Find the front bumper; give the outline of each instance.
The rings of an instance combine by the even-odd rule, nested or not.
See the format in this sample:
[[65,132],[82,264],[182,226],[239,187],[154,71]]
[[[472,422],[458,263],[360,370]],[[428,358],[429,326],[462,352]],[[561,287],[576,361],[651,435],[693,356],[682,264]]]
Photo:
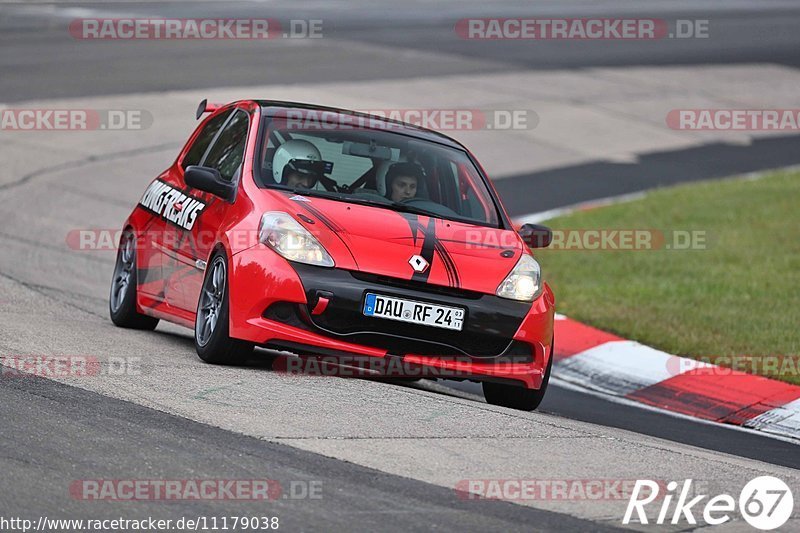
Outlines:
[[[402,362],[404,367],[428,368],[452,379],[505,381],[531,388],[539,388],[551,354],[554,310],[553,294],[548,286],[533,304],[502,299],[496,296],[343,270],[322,268],[288,262],[259,246],[233,256],[230,291],[231,297],[231,336],[268,347],[288,350],[305,355],[340,356],[367,356]],[[462,332],[362,316],[363,300],[367,292],[466,308],[466,317]],[[321,297],[329,302],[322,312],[318,304]],[[263,267],[268,256],[269,268]]]

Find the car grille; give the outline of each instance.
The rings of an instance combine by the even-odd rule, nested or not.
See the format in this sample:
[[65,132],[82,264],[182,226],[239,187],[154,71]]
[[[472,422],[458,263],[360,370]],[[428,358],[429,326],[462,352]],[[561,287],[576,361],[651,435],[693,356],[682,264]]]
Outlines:
[[[272,305],[264,313],[265,317],[344,341],[386,350],[395,355],[414,354],[434,356],[468,356],[474,358],[493,358],[506,354],[529,359],[532,355],[528,345],[523,343],[512,343],[512,339],[528,310],[530,305],[476,292],[368,274],[298,265],[294,267],[300,276],[307,295],[308,305],[279,302]],[[466,314],[463,331],[456,331],[366,316],[362,314],[364,296],[368,292],[465,308]],[[313,316],[309,312],[316,304],[321,291],[329,297],[329,304],[324,313]]]

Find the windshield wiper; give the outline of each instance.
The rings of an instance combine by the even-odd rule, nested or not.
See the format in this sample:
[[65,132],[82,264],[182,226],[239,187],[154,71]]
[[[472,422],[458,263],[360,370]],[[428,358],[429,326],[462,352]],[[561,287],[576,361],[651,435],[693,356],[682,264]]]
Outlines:
[[306,190],[298,187],[290,187],[285,185],[277,184],[270,184],[265,186],[265,188],[270,189],[275,189],[293,192],[296,193],[300,193]]
[[408,204],[387,199],[383,201],[372,200],[367,198],[361,198],[357,195],[344,195],[338,198],[340,198],[345,201],[367,205],[392,209],[393,210],[438,218],[446,218],[444,215]]
[[376,204],[378,205],[382,205],[393,208],[398,211],[426,216],[443,219],[448,218],[440,213],[438,213],[408,204],[400,202],[393,201],[388,204]]
[[416,214],[446,220],[452,219],[474,224],[475,221],[464,217],[441,214],[405,203],[393,201],[388,199],[384,202],[363,198],[359,198],[358,195],[294,187],[278,184],[271,184],[266,188],[270,188],[288,191],[299,195],[314,196],[335,200],[391,209],[400,212]]
[[265,187],[271,189],[276,189],[290,192],[301,195],[312,196],[317,196],[336,199],[341,198],[338,193],[331,191],[326,191],[311,189],[300,187],[291,187],[279,184],[271,184]]

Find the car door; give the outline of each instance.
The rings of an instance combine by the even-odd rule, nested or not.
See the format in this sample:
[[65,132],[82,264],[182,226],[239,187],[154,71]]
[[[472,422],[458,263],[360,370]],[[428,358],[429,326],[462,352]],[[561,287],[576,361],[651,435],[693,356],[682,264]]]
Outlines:
[[[186,201],[177,202],[153,223],[158,229],[149,233],[153,241],[154,258],[159,270],[161,282],[158,298],[165,302],[173,312],[183,309],[181,279],[194,273],[196,267],[181,257],[178,252],[190,235],[179,217],[183,208],[188,207]],[[187,196],[196,196],[189,192],[182,176],[186,167],[199,164],[203,159],[224,125],[230,117],[231,110],[227,109],[210,117],[200,129],[178,163],[174,165],[164,174],[158,178],[163,184]]]
[[[204,274],[205,262],[217,240],[217,236],[232,204],[209,193],[186,187],[186,194],[203,202],[205,207],[196,219],[192,228],[179,243],[175,253],[181,263],[191,268],[176,280],[180,287],[180,292],[175,294],[172,305],[191,313],[195,313]],[[200,165],[218,170],[223,180],[238,183],[243,163],[250,120],[250,114],[241,109],[235,109],[217,135],[201,160]]]

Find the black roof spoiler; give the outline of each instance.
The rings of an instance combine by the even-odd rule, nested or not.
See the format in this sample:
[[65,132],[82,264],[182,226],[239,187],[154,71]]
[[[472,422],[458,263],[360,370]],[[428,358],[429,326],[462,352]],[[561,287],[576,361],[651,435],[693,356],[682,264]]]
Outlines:
[[196,119],[200,119],[201,116],[206,113],[210,113],[215,111],[220,108],[223,104],[208,103],[207,99],[203,99],[200,103],[197,109],[196,114]]

